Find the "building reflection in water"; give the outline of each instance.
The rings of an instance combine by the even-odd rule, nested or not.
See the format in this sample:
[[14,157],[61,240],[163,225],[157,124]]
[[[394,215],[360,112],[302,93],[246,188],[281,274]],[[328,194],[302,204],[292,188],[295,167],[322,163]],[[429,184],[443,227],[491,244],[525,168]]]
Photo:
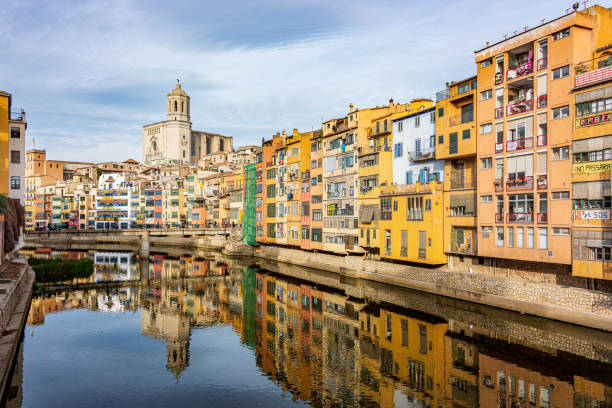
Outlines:
[[594,361],[550,348],[540,350],[479,334],[468,325],[433,315],[384,303],[371,303],[349,296],[338,290],[240,265],[229,265],[223,261],[186,256],[181,258],[154,253],[144,266],[129,262],[128,276],[134,276],[138,272],[146,284],[107,291],[79,290],[33,299],[28,320],[29,325],[43,324],[45,315],[73,308],[86,308],[93,311],[141,311],[141,333],[166,342],[166,369],[178,378],[189,367],[191,331],[217,325],[231,325],[244,346],[253,350],[256,363],[262,373],[297,399],[318,407],[364,406],[378,407],[557,407],[603,408],[612,406],[612,367],[608,362]]

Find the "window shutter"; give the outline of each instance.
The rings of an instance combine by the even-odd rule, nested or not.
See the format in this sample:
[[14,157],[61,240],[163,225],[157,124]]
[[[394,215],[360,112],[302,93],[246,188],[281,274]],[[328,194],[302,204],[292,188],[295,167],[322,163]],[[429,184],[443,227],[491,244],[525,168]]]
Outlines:
[[540,175],[546,175],[547,173],[547,152],[540,152],[539,154],[538,152],[538,157],[537,174]]

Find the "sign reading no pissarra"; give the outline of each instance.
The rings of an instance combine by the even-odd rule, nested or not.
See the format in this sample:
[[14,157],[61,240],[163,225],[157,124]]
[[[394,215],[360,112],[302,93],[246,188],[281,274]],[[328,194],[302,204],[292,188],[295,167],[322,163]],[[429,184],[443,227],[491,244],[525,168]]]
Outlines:
[[572,220],[610,220],[610,210],[572,210]]
[[599,173],[600,172],[609,172],[611,168],[611,161],[610,160],[606,161],[603,161],[587,163],[578,163],[573,165],[573,173],[576,174]]
[[582,127],[602,124],[612,122],[612,113],[604,113],[589,117],[575,119],[575,127],[578,128]]

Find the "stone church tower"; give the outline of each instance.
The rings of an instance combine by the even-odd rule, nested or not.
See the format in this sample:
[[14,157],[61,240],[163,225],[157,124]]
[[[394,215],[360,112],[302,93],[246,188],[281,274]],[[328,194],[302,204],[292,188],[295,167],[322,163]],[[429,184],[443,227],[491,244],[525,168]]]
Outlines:
[[219,152],[233,152],[233,138],[213,133],[192,130],[190,111],[190,98],[182,88],[178,79],[176,86],[167,96],[167,120],[150,124],[143,126],[142,135],[142,147],[143,163],[147,165],[188,163],[197,164],[199,160],[207,155]]

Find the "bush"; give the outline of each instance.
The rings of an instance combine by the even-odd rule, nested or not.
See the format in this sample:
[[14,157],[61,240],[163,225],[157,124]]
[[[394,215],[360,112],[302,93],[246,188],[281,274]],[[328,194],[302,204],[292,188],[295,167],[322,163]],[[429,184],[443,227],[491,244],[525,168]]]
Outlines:
[[74,260],[50,259],[44,259],[30,258],[29,263],[35,271],[36,282],[41,283],[49,283],[71,281],[76,278],[86,278],[92,275],[94,268],[94,264],[91,259],[85,258]]

